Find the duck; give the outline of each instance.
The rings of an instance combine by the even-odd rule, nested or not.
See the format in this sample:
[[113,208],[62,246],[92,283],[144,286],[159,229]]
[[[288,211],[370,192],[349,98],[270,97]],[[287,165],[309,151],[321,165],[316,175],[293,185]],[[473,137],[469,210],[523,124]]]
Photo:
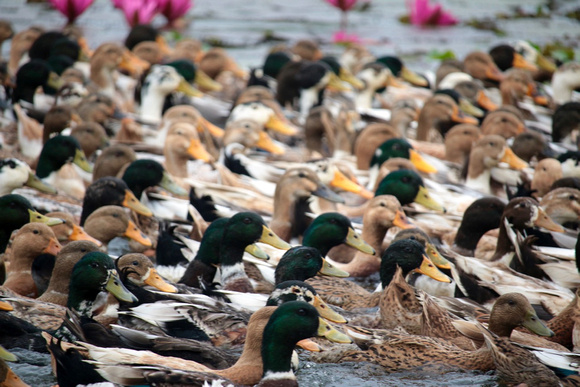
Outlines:
[[537,66],[529,61],[511,45],[507,44],[501,44],[490,48],[489,53],[495,63],[502,72],[513,68],[517,68],[527,70],[533,72],[538,70]]
[[450,129],[446,134],[444,143],[445,147],[445,152],[444,159],[455,164],[464,165],[469,156],[474,143],[481,138],[481,132],[478,126],[468,124],[459,124]]
[[[417,242],[413,240],[401,240],[390,245],[384,253],[381,259],[381,265],[380,272],[383,289],[386,289],[394,276],[397,266],[401,266],[404,270],[405,275],[412,271],[416,271],[443,282],[450,282],[450,279],[439,271],[424,253],[424,248]],[[378,306],[381,295],[379,292],[372,294],[352,282],[343,280],[339,281],[335,279],[327,280],[321,277],[317,277],[315,281],[309,280],[306,282],[311,284],[325,301],[333,305],[339,306],[346,310],[351,310],[357,308],[365,308]]]
[[37,176],[33,174],[29,165],[25,162],[16,158],[8,158],[0,160],[0,196],[9,194],[16,189],[26,187],[34,188],[41,192],[52,194],[57,193],[56,189],[42,182]]
[[418,74],[412,70],[404,64],[400,57],[387,55],[388,56],[382,56],[377,58],[376,61],[383,64],[388,67],[391,72],[395,77],[399,77],[412,85],[418,87],[427,87],[428,83],[427,79]]
[[129,217],[122,207],[113,205],[107,205],[99,208],[88,216],[84,224],[84,229],[89,235],[98,240],[106,246],[116,237],[125,237],[133,240],[144,246],[149,247],[153,245],[151,239],[142,232]]
[[510,110],[505,106],[486,115],[480,128],[483,135],[492,134],[500,135],[508,139],[523,133],[525,129],[523,118],[519,115],[514,110]]
[[[364,252],[359,251],[349,254],[352,259],[346,263],[332,262],[334,266],[349,273],[350,277],[366,277],[378,271],[380,267],[380,259],[376,256],[381,256],[383,252],[383,240],[388,230],[394,226],[402,229],[406,229],[412,226],[402,210],[399,202],[393,195],[379,195],[370,200],[367,205],[363,217],[363,225],[361,237],[371,245],[376,252],[376,255],[370,255]],[[346,257],[346,261],[350,257]]]
[[176,122],[169,127],[165,141],[164,147],[165,165],[168,173],[179,178],[184,178],[189,176],[187,169],[187,162],[190,158],[197,159],[206,162],[210,162],[213,158],[203,146],[198,135],[197,129],[191,124],[184,122]]
[[541,198],[549,192],[554,182],[563,177],[562,166],[558,160],[553,158],[544,158],[538,162],[535,168],[533,177],[530,188],[534,191],[532,195],[537,198]]
[[137,158],[135,151],[127,145],[121,144],[111,144],[102,150],[95,161],[93,169],[93,183],[103,177],[109,176],[116,177],[123,166],[127,165],[136,160]]
[[92,160],[97,151],[104,148],[108,145],[108,137],[104,128],[99,124],[95,122],[91,122],[78,125],[72,129],[71,134],[72,137],[76,138],[87,159]]
[[485,89],[481,81],[475,79],[469,74],[462,72],[454,72],[449,74],[439,83],[438,88],[441,89],[451,89],[458,93],[462,97],[469,101],[472,105],[486,112],[497,110],[498,105],[492,101],[486,93]]
[[423,183],[423,179],[415,172],[411,170],[404,169],[391,172],[381,180],[375,192],[375,197],[381,195],[393,195],[398,199],[402,206],[415,202],[435,211],[445,212],[445,208],[430,196],[429,192]]
[[434,128],[443,137],[454,123],[478,124],[478,121],[473,117],[462,114],[454,100],[450,96],[443,94],[437,94],[426,101],[419,115],[416,140],[423,141],[428,141],[431,135],[430,133]]
[[12,242],[8,260],[9,265],[6,271],[6,279],[3,286],[21,295],[36,298],[39,294],[33,278],[32,269],[34,259],[44,253],[56,256],[62,247],[50,227],[41,223],[30,223],[19,229]]
[[280,249],[289,249],[289,245],[278,237],[276,233],[266,226],[262,218],[257,214],[249,212],[241,212],[228,219],[221,219],[214,221],[206,231],[196,257],[191,261],[182,277],[178,282],[193,287],[201,288],[204,283],[211,284],[216,272],[215,266],[220,264],[221,282],[224,289],[248,291],[253,292],[253,287],[241,266],[243,252],[249,245],[259,241],[266,243]]
[[568,222],[573,223],[578,222],[578,218],[580,211],[580,193],[577,189],[571,188],[556,188],[551,190],[541,198],[540,204],[548,216],[557,223],[563,225],[567,224]]
[[56,211],[45,214],[46,216],[54,218],[62,219],[64,223],[50,227],[57,239],[63,246],[73,241],[89,241],[100,247],[102,243],[96,239],[87,234],[81,226],[77,225],[70,213],[62,211]]
[[7,246],[12,232],[20,228],[30,222],[37,222],[46,224],[50,226],[61,224],[64,222],[62,219],[46,217],[35,210],[26,198],[17,194],[8,194],[0,197],[0,215],[2,216],[3,222],[0,232],[0,253],[5,252]]
[[84,196],[82,210],[79,223],[82,227],[90,215],[99,208],[106,205],[111,205],[122,206],[130,209],[143,216],[152,216],[152,211],[139,201],[127,185],[124,180],[114,177],[103,177],[94,181],[87,189]]
[[551,83],[554,102],[558,105],[563,105],[572,100],[573,91],[580,86],[580,64],[577,62],[568,62],[558,67],[558,69],[554,72]]
[[517,157],[507,145],[504,137],[497,135],[486,135],[476,142],[473,146],[470,154],[466,180],[465,185],[470,188],[488,195],[492,195],[492,188],[490,184],[492,176],[497,179],[506,179],[506,183],[510,182],[509,177],[503,177],[500,170],[492,170],[502,162],[507,163],[512,170],[520,170],[528,166],[527,163]]
[[74,241],[64,246],[57,256],[47,288],[37,299],[39,301],[51,303],[63,306],[67,305],[70,278],[74,265],[86,254],[90,252],[99,251],[99,245],[92,242],[83,240],[84,241]]
[[[409,370],[419,367],[426,367],[433,370],[446,371],[456,369],[488,371],[494,369],[493,355],[486,347],[470,350],[461,349],[445,338],[439,338],[407,333],[394,330],[368,330],[357,328],[348,328],[347,332],[362,349],[352,351],[348,351],[341,356],[340,362],[353,361],[369,361],[382,365],[388,372],[398,371],[402,369]],[[497,334],[508,342],[513,329],[518,326],[526,326],[533,332],[545,336],[549,336],[554,333],[541,322],[526,297],[518,293],[507,293],[494,304],[493,317],[493,325],[490,321],[490,329],[497,329]],[[414,354],[411,358],[401,363],[400,359],[410,353]]]
[[389,69],[383,63],[377,62],[365,64],[357,74],[357,78],[360,79],[364,87],[360,87],[355,98],[355,105],[357,110],[370,109],[372,106],[374,95],[377,91],[386,87],[393,77],[393,75]]
[[74,137],[58,135],[48,140],[43,147],[39,157],[38,166],[36,170],[36,176],[44,182],[60,189],[66,194],[78,199],[82,199],[85,193],[85,188],[82,179],[76,171],[70,165],[71,161],[83,171],[91,173],[92,169],[78,142]]
[[285,241],[290,241],[291,237],[301,236],[306,228],[304,217],[309,198],[314,195],[333,202],[343,203],[344,199],[329,189],[310,168],[289,168],[280,179],[276,186],[274,198],[274,212],[270,224],[270,228]]
[[143,195],[146,189],[150,187],[158,186],[178,196],[186,196],[187,192],[175,183],[162,165],[156,161],[151,159],[141,159],[133,161],[125,170],[122,178],[133,193],[137,199],[143,200],[146,196]]
[[[224,380],[228,383],[253,384],[260,382],[262,386],[268,386],[265,381],[274,380],[276,384],[283,383],[295,383],[290,364],[293,349],[300,340],[317,335],[322,335],[333,340],[349,342],[344,336],[321,320],[316,309],[312,306],[302,301],[289,301],[277,307],[265,307],[254,313],[249,323],[248,336],[242,355],[235,365],[224,370],[212,370],[192,362],[170,363],[170,359],[156,356],[147,360],[147,364],[166,364],[179,370],[160,368],[160,372],[150,372],[151,376],[163,381],[166,377],[173,379],[178,375],[190,380]],[[107,352],[97,347],[83,344],[89,351],[90,357],[103,364],[97,365],[109,380],[122,383],[126,383],[127,368],[115,368],[120,362],[126,364],[130,356],[134,359],[131,363],[145,361],[140,354],[123,350],[122,356],[106,357]],[[283,348],[278,345],[273,345],[280,339],[282,332],[286,332]],[[149,372],[144,368],[143,379],[153,382],[148,376]],[[277,348],[275,354],[270,352],[269,348]],[[292,333],[294,329],[301,332]],[[262,359],[261,363],[256,359]]]
[[511,147],[515,154],[523,160],[529,163],[535,157],[536,160],[540,160],[549,157],[553,157],[554,153],[546,139],[541,134],[534,132],[523,132],[515,137]]

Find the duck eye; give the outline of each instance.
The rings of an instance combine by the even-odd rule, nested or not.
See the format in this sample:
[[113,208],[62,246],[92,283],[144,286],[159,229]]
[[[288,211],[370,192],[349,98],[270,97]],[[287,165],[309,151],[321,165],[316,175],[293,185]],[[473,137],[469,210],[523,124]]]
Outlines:
[[300,289],[296,288],[293,288],[292,292],[293,291],[295,293],[300,293]]
[[37,234],[35,235],[39,234],[39,230],[35,229],[33,230],[33,234]]
[[382,207],[386,207],[385,203],[381,202],[380,205]]
[[329,223],[334,224],[338,223],[337,222],[336,219],[330,219]]
[[489,145],[493,147],[496,145],[495,142],[490,142]]
[[569,199],[571,201],[575,200],[575,198],[572,194],[571,196],[570,194]]
[[307,315],[307,311],[303,308],[299,308],[301,309],[298,309],[297,314],[301,316],[305,316]]
[[252,222],[251,218],[246,217],[246,218],[243,219],[243,223],[246,224],[251,224]]
[[100,265],[96,262],[93,262],[89,265],[93,268],[98,268],[99,266]]
[[115,213],[113,213],[112,216],[116,218],[120,217],[119,216],[119,214]]
[[413,250],[409,247],[405,247],[404,251],[407,253],[411,253],[412,251]]
[[138,264],[138,261],[134,261],[133,260],[132,265],[137,266],[138,266],[139,262]]
[[410,182],[410,178],[407,176],[405,176],[400,180],[404,183],[408,183]]
[[513,300],[509,300],[508,303],[511,307],[512,306],[516,304],[515,303]]
[[9,167],[13,169],[17,168],[16,167],[16,163],[15,162],[11,160],[11,161],[8,162]]
[[301,172],[297,175],[301,178],[305,178],[306,177],[304,173],[302,172]]

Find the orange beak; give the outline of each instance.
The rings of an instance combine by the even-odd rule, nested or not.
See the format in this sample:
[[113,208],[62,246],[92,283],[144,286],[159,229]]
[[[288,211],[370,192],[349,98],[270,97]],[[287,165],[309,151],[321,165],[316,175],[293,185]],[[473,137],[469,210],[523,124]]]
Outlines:
[[489,111],[493,111],[497,109],[499,107],[495,104],[491,100],[483,90],[480,90],[477,95],[477,101],[478,105]]
[[199,139],[198,139],[193,138],[190,142],[189,146],[187,150],[188,154],[194,158],[197,159],[201,160],[207,163],[211,161],[211,156],[204,147]]
[[148,236],[147,236],[130,220],[129,220],[127,228],[124,233],[123,236],[136,241],[140,243],[145,246],[149,247],[152,246],[152,243]]
[[96,239],[87,234],[82,227],[73,224],[73,231],[69,237],[68,239],[72,241],[76,241],[81,240],[89,241],[95,243],[98,247],[102,246],[102,243]]
[[330,183],[330,187],[339,188],[345,191],[352,192],[358,194],[363,197],[367,199],[371,199],[375,195],[373,193],[367,190],[363,187],[350,179],[343,173],[336,167],[333,179]]
[[172,285],[168,283],[162,278],[159,275],[154,268],[150,268],[147,274],[147,277],[144,281],[145,284],[152,286],[164,292],[173,293],[177,293],[177,289]]
[[519,170],[526,168],[528,164],[517,156],[510,148],[506,146],[504,154],[500,161],[500,162],[504,162],[508,164],[512,169]]
[[148,208],[139,201],[128,188],[125,192],[125,197],[122,205],[136,212],[141,215],[147,216],[151,216],[153,215],[150,209]]
[[297,346],[303,349],[307,350],[311,352],[321,352],[321,347],[310,339],[303,339],[296,343]]
[[416,272],[421,274],[426,275],[436,280],[441,282],[450,283],[451,281],[449,277],[438,270],[431,260],[425,255],[423,255],[423,259],[422,263],[420,267],[414,270]]
[[0,301],[0,310],[8,311],[12,311],[13,309],[13,308],[10,304],[6,302]]
[[201,133],[203,129],[207,130],[213,137],[218,138],[222,138],[224,135],[224,130],[218,127],[202,117],[200,117],[200,126],[198,126],[198,132],[200,132]]
[[459,108],[455,105],[452,112],[451,119],[455,122],[460,123],[464,123],[476,125],[478,124],[478,120],[476,118],[469,116],[465,115],[459,111]]
[[414,227],[414,226],[408,219],[405,214],[402,210],[397,210],[395,217],[393,221],[393,225],[402,229],[409,229]]
[[501,81],[505,78],[503,74],[495,64],[491,65],[486,69],[485,74],[486,78],[491,79],[489,80]]
[[55,256],[59,253],[62,248],[61,244],[60,244],[56,238],[51,238],[48,245],[43,251],[43,253],[50,254]]
[[164,55],[162,56],[168,56],[171,54],[171,50],[168,45],[166,41],[162,36],[158,36],[156,39],[156,41],[158,44],[162,54]]
[[541,207],[537,207],[539,212],[537,217],[535,221],[534,220],[534,225],[538,227],[542,227],[548,230],[556,232],[564,232],[564,228],[560,225],[554,222]]
[[138,77],[139,76],[150,67],[149,63],[139,58],[130,51],[126,50],[123,54],[122,59],[118,67],[126,71],[134,77]]
[[285,149],[278,145],[277,145],[265,131],[260,131],[258,142],[254,145],[258,148],[269,152],[273,154],[280,155],[285,153]]
[[514,57],[512,64],[513,67],[532,71],[537,71],[538,67],[530,62],[524,58],[521,54],[516,53],[515,52]]

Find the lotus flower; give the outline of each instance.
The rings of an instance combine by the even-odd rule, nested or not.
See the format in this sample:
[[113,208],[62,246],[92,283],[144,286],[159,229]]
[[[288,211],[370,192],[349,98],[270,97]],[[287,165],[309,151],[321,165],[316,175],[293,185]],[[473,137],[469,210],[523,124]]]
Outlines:
[[358,0],[324,0],[328,3],[344,12],[346,12],[353,8],[357,1]]
[[93,2],[93,0],[49,0],[50,4],[51,4],[67,18],[67,24],[73,24],[77,17],[81,15]]
[[434,4],[432,7],[429,3],[429,0],[407,0],[407,6],[410,11],[410,20],[411,24],[423,26],[436,26],[453,25],[458,23],[458,20],[450,13],[443,10],[441,4]]
[[183,17],[192,6],[192,0],[158,0],[159,9],[160,13],[164,15],[167,19],[168,25],[172,25],[176,20]]
[[347,45],[355,43],[360,43],[362,42],[359,36],[355,34],[349,34],[345,31],[339,31],[335,33],[334,33],[332,38],[332,42],[336,44],[343,44]]
[[159,12],[159,7],[158,0],[112,0],[114,7],[122,10],[129,25],[132,26],[139,24],[150,24],[155,15]]

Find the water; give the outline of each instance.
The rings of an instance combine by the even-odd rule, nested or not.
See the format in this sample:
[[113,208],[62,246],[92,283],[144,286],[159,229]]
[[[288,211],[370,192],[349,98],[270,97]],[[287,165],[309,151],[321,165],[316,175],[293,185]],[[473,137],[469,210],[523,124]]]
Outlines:
[[[524,39],[543,45],[558,40],[576,48],[580,39],[580,23],[564,16],[566,10],[578,7],[578,1],[558,1],[560,8],[548,18],[532,19],[497,20],[497,27],[505,32],[503,38],[490,31],[477,30],[462,23],[473,18],[494,18],[497,13],[512,13],[512,7],[521,6],[528,13],[534,13],[543,0],[488,0],[484,1],[464,0],[439,1],[463,22],[458,26],[434,29],[423,29],[399,23],[398,18],[406,13],[405,0],[372,0],[371,6],[365,12],[351,12],[349,16],[349,33],[355,33],[368,44],[372,52],[378,55],[394,54],[402,56],[410,67],[417,70],[436,69],[438,60],[429,59],[426,55],[434,50],[444,51],[451,49],[460,59],[472,50],[487,50],[496,44]],[[340,48],[330,43],[331,35],[338,30],[339,12],[321,0],[263,0],[252,2],[236,0],[196,0],[190,15],[191,22],[184,35],[206,40],[213,39],[232,47],[227,50],[243,67],[259,66],[269,48],[278,42],[262,42],[265,34],[273,34],[289,43],[302,38],[317,39],[325,52],[340,53]],[[493,375],[474,373],[452,373],[437,375],[411,372],[386,375],[379,366],[368,364],[319,364],[303,361],[297,376],[302,386],[388,386],[495,385]],[[76,23],[84,29],[89,43],[93,48],[106,41],[122,41],[128,30],[121,12],[114,10],[109,0],[95,0],[94,4]],[[10,19],[17,33],[33,24],[52,29],[63,27],[66,19],[45,4],[26,4],[25,0],[0,0],[0,17]],[[51,375],[49,355],[16,349],[14,353],[22,360],[12,367],[29,385],[41,387],[53,385],[55,381]],[[9,41],[2,46],[1,54],[6,57],[9,51]],[[159,16],[153,23],[158,26],[163,25],[163,19]]]

